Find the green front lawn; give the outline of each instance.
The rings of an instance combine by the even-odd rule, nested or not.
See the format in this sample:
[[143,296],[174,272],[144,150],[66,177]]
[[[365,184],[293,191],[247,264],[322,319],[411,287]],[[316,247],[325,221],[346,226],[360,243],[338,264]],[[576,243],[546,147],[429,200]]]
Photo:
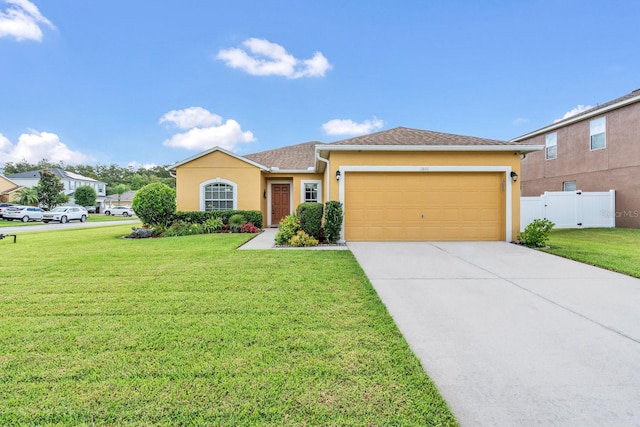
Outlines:
[[0,425],[107,425],[342,426],[409,426],[456,425],[454,418],[398,330],[350,251],[235,251],[248,235],[219,234],[157,239],[132,240],[118,238],[131,230],[129,225],[99,228],[32,232],[20,236],[17,244],[0,241],[3,261],[0,265]]
[[559,229],[551,231],[548,243],[550,248],[543,250],[554,254],[640,278],[640,230],[625,228],[604,228],[600,229]]

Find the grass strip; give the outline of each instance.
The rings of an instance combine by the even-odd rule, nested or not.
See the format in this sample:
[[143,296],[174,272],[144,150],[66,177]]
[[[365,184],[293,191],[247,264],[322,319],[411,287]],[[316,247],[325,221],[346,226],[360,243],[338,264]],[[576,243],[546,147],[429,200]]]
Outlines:
[[640,230],[625,228],[590,228],[588,229],[557,229],[551,231],[548,243],[549,247],[543,250],[550,253],[592,265],[640,278]]

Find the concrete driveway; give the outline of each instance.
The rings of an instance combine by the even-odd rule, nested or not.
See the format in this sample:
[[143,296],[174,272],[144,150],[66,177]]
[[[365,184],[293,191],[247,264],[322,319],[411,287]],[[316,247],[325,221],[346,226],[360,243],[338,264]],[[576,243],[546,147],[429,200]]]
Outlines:
[[640,280],[507,243],[499,242],[411,242],[405,243],[355,242],[348,245],[414,351],[463,426],[640,426]]

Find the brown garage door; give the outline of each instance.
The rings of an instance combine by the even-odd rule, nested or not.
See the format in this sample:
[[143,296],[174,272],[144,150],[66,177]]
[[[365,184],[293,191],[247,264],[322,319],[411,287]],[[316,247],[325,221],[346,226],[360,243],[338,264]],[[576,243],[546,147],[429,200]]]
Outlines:
[[480,172],[418,172],[414,173],[362,172],[350,172],[345,174],[345,237],[347,241],[400,241],[505,240],[505,193],[503,189],[504,174]]

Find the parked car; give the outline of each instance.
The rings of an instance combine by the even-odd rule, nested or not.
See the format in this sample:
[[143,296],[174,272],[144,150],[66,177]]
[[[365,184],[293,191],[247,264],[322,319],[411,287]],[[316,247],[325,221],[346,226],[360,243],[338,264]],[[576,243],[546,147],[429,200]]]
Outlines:
[[96,213],[96,206],[86,206],[85,209],[86,209],[88,213]]
[[113,206],[115,207],[105,208],[104,214],[108,216],[111,215],[121,215],[126,217],[135,215],[135,214],[132,208],[125,206]]
[[5,211],[8,207],[15,206],[14,204],[10,203],[0,203],[0,218],[3,218],[3,211]]
[[44,213],[42,220],[45,224],[52,221],[63,223],[73,220],[78,220],[81,222],[85,222],[88,216],[88,212],[84,207],[78,206],[59,206],[49,211]]
[[10,221],[16,220],[20,220],[24,222],[34,221],[38,221],[42,220],[44,212],[41,208],[37,207],[25,206],[12,206],[4,209],[3,218]]

